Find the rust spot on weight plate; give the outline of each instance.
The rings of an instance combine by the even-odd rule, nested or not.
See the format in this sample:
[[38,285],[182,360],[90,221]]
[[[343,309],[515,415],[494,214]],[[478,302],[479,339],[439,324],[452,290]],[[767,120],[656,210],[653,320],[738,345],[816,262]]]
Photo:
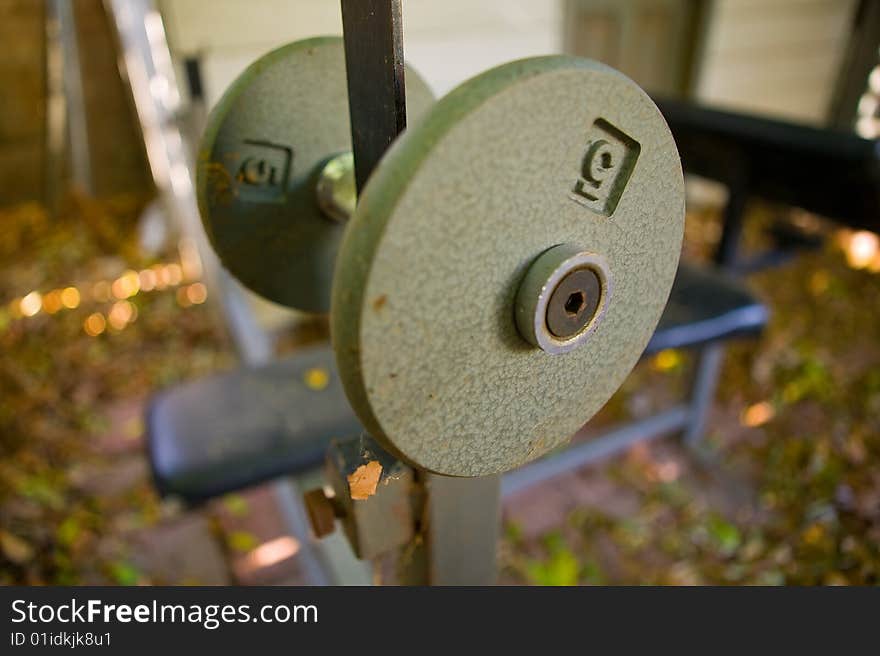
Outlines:
[[352,473],[347,476],[351,500],[364,500],[375,494],[382,471],[382,466],[376,459],[361,465]]
[[235,199],[236,193],[231,176],[222,164],[215,162],[209,162],[205,167],[207,178],[207,182],[211,203],[215,205],[226,205],[231,203]]

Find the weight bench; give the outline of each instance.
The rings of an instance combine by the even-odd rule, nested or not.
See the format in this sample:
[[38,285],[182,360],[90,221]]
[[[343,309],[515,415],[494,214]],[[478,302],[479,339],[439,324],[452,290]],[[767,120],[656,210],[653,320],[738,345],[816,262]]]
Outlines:
[[[258,368],[241,369],[173,387],[158,394],[147,408],[148,454],[158,491],[194,503],[281,476],[300,474],[319,465],[331,439],[353,436],[362,430],[345,397],[329,346],[304,349],[291,356]],[[682,264],[662,319],[645,353],[649,355],[668,348],[705,348],[733,337],[758,334],[767,321],[767,309],[740,283],[720,273]],[[688,405],[627,427],[623,440],[618,432],[590,440],[591,451],[586,454],[581,443],[504,476],[503,489],[506,494],[623,448],[640,439],[702,425],[714,391],[698,378],[693,399]]]

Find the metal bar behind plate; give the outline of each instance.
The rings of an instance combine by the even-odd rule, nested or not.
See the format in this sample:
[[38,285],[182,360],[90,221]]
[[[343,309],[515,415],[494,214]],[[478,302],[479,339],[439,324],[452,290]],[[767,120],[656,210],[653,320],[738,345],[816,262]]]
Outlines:
[[406,110],[401,9],[399,0],[341,0],[351,127],[357,189],[360,194],[373,170],[389,146],[406,127]]

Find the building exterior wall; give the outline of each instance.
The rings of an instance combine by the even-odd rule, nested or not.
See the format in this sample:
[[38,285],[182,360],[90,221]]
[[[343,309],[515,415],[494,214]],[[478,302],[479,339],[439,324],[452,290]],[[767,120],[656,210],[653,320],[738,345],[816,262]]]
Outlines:
[[814,124],[824,124],[828,118],[836,82],[852,26],[857,0],[716,0],[708,16],[705,46],[700,64],[696,94],[701,101],[737,110],[768,115]]

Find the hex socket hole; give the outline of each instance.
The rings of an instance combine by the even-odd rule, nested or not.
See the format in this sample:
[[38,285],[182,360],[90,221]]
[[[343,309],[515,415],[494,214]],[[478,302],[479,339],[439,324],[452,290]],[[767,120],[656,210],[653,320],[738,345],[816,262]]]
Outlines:
[[611,278],[607,263],[601,255],[589,252],[573,244],[560,244],[545,251],[530,266],[517,292],[515,317],[518,330],[524,339],[548,353],[557,354],[567,352],[581,345],[596,328],[607,307],[611,292]]
[[554,289],[547,304],[546,317],[547,326],[551,333],[559,338],[568,339],[578,334],[590,323],[599,307],[601,292],[601,283],[596,272],[589,268],[580,268],[567,273]]
[[569,315],[576,316],[581,310],[585,304],[585,295],[581,292],[575,292],[570,294],[564,305],[565,310]]

